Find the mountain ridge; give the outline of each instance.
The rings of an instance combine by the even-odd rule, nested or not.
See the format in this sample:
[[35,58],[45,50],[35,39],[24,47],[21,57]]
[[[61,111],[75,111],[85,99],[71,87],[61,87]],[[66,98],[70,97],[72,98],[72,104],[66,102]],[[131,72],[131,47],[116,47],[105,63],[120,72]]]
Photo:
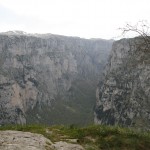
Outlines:
[[30,33],[19,30],[9,30],[11,31],[1,32],[0,33],[2,35],[16,35],[20,36],[18,35],[22,36],[20,35],[31,36],[39,37],[43,38],[41,37],[46,38],[47,37],[48,38],[52,36],[68,38],[75,38],[79,39],[92,40],[97,41],[98,40],[109,41],[113,42],[114,40],[115,39],[110,39],[96,38],[85,38],[77,36],[73,36],[61,35],[62,34],[58,35],[60,34],[45,33]]

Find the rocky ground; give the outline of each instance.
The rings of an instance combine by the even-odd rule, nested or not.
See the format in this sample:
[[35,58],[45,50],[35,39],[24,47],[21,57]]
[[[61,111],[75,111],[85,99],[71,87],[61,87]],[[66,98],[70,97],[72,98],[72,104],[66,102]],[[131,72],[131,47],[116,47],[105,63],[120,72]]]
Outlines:
[[112,126],[104,126],[96,125],[84,127],[79,127],[71,125],[72,126],[48,126],[50,127],[35,125],[18,126],[11,125],[13,126],[1,126],[0,129],[0,150],[150,150],[150,131],[145,132],[134,129],[124,128]]
[[82,146],[81,146],[77,144],[73,144],[65,142],[60,141],[55,143],[53,143],[48,139],[46,138],[42,135],[34,133],[18,131],[12,131],[9,130],[5,131],[0,131],[0,150],[83,150]]

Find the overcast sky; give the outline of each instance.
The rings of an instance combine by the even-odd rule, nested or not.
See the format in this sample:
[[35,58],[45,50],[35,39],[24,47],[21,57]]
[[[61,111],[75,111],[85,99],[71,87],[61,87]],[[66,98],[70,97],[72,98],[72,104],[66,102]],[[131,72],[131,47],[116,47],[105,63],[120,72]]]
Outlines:
[[140,20],[147,20],[149,23],[150,15],[150,0],[0,0],[0,32],[8,31],[13,30],[21,30],[30,33],[48,33],[64,35],[71,36],[77,36],[87,38],[102,38],[109,39],[114,38],[120,35],[121,33],[117,28],[124,27],[126,23],[134,24]]

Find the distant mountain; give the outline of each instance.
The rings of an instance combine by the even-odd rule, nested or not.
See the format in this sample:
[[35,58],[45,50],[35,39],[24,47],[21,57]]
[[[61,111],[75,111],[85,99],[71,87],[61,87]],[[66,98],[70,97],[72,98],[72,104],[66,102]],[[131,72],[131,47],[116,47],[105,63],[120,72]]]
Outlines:
[[0,33],[0,124],[17,124],[33,123],[56,124],[88,124],[93,122],[93,109],[95,102],[95,91],[98,81],[101,77],[103,69],[106,63],[112,44],[113,40],[91,39],[92,40],[77,38],[79,37],[70,37],[48,34],[40,35],[42,34],[30,34],[20,31],[10,31],[5,33]]

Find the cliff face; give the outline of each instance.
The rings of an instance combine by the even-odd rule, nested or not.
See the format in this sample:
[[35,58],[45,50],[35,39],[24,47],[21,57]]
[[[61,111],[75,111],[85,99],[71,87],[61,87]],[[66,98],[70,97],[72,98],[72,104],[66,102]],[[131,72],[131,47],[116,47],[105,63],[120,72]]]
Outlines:
[[97,98],[97,102],[95,110],[95,123],[102,124],[108,124],[113,125],[117,124],[127,126],[132,126],[146,128],[150,128],[150,51],[149,47],[142,38],[135,38],[133,39],[123,39],[114,43],[112,47],[112,51],[110,55],[109,61],[106,67],[105,72],[103,78],[103,82],[99,82],[99,87],[98,85],[97,92],[96,96]]
[[[31,35],[18,32],[0,33],[0,124],[15,123],[23,124],[26,123],[46,123],[50,124],[59,123],[64,123],[67,119],[66,123],[78,123],[83,118],[92,120],[92,105],[94,105],[95,95],[94,89],[95,90],[98,77],[101,75],[101,71],[105,64],[112,44],[112,41],[94,39],[88,40],[84,39],[47,34],[43,35]],[[81,109],[85,106],[85,110]],[[78,122],[73,122],[74,119]]]

